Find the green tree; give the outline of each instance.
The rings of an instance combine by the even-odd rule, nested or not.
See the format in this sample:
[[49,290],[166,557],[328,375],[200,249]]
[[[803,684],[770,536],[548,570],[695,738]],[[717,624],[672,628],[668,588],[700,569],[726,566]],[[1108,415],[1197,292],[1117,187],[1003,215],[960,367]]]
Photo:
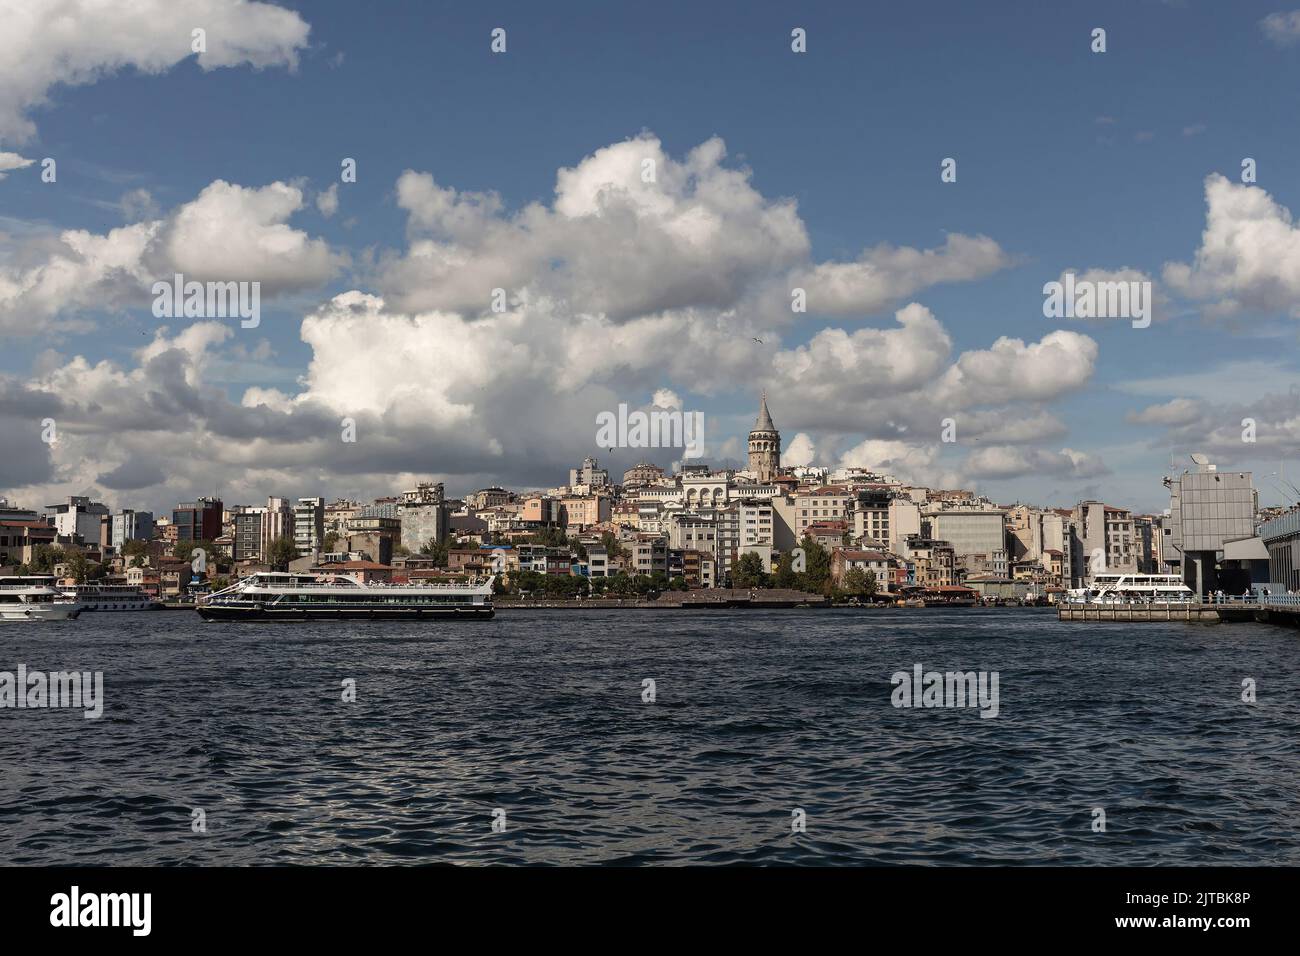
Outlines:
[[812,593],[823,594],[831,594],[831,556],[829,551],[806,534],[800,545],[804,550],[806,567],[800,576],[802,589]]
[[432,558],[435,567],[444,568],[448,565],[450,545],[446,540],[441,541],[431,538],[420,547],[420,554]]
[[763,562],[760,556],[755,552],[750,551],[742,554],[733,567],[732,578],[734,587],[747,589],[765,586],[767,576],[763,568]]
[[325,534],[322,543],[322,551],[328,553],[335,552],[341,540],[341,536],[338,531],[332,530]]
[[798,577],[793,569],[793,559],[791,554],[785,552],[780,559],[772,580],[773,587],[783,589],[795,589],[798,584]]
[[875,572],[857,567],[853,567],[846,571],[842,578],[840,589],[845,596],[860,598],[869,598],[874,595],[877,589],[877,582]]
[[301,556],[295,545],[293,538],[286,536],[282,536],[273,540],[267,550],[267,561],[273,570],[287,571],[289,563]]

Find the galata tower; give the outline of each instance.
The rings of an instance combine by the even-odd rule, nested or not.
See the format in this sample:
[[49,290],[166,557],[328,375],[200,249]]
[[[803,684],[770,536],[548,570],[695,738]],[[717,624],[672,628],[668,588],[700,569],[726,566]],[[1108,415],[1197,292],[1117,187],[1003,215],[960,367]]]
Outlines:
[[748,444],[748,470],[757,474],[759,481],[771,481],[776,477],[780,465],[781,441],[779,432],[773,422],[768,409],[764,392],[762,396],[760,410],[754,429],[749,433]]

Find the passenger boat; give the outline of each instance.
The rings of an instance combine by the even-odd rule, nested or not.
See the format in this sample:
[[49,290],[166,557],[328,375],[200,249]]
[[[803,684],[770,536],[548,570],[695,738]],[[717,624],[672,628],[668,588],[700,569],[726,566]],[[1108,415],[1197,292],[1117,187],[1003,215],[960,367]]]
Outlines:
[[61,590],[55,586],[55,577],[50,575],[0,577],[0,621],[51,621],[76,619],[82,608],[78,603],[66,599]]
[[1196,597],[1195,593],[1185,585],[1179,575],[1172,574],[1099,573],[1093,575],[1090,587],[1072,589],[1068,591],[1070,603],[1102,604],[1153,603],[1168,603],[1183,604],[1193,602]]
[[122,584],[79,584],[63,590],[65,597],[78,603],[87,611],[134,611],[151,610],[158,607],[158,603],[151,598],[138,586]]
[[200,599],[195,609],[205,620],[284,620],[289,621],[338,619],[391,620],[452,619],[491,619],[494,615],[491,577],[485,583],[468,585],[436,584],[399,585],[382,583],[364,583],[353,576],[340,574],[322,578],[312,575],[277,572],[260,572]]

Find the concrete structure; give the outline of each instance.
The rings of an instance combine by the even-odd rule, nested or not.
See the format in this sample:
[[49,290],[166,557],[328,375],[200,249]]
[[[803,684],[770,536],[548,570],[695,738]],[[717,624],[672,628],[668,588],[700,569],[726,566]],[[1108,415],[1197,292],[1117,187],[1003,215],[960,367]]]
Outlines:
[[58,535],[71,537],[79,534],[85,543],[97,545],[101,544],[101,527],[103,518],[110,515],[109,509],[101,503],[95,502],[84,496],[69,496],[66,501],[45,506],[46,516],[52,520]]
[[1221,559],[1225,542],[1254,537],[1258,500],[1251,472],[1221,472],[1202,455],[1195,455],[1196,470],[1163,479],[1171,497],[1164,559],[1182,573],[1183,581],[1198,594],[1205,594],[1221,587],[1215,563]]
[[759,414],[754,427],[749,434],[748,443],[748,469],[756,475],[759,481],[770,481],[775,478],[780,466],[781,444],[780,434],[773,422],[766,403],[765,393],[763,393]]
[[325,532],[324,527],[325,504],[323,498],[316,497],[298,498],[293,509],[293,522],[295,546],[301,555],[312,555],[321,550]]
[[222,534],[224,508],[220,499],[203,497],[191,502],[182,502],[173,510],[171,523],[175,528],[176,541],[213,541]]
[[598,460],[592,457],[586,457],[579,468],[570,470],[569,481],[570,490],[580,488],[587,492],[608,486],[610,482],[607,470],[598,468]]
[[982,555],[991,557],[1000,551],[1005,562],[1005,511],[1001,509],[968,507],[959,507],[922,511],[922,537],[947,542],[958,559],[971,555]]
[[449,523],[443,483],[422,482],[414,489],[403,493],[401,500],[396,505],[397,516],[401,522],[400,544],[414,553],[430,541],[442,542],[446,537]]
[[154,528],[154,518],[151,512],[125,509],[111,516],[110,544],[119,554],[128,540],[136,540],[147,541],[152,537]]
[[1071,554],[1076,579],[1086,586],[1096,573],[1118,573],[1139,571],[1136,550],[1133,514],[1128,510],[1106,505],[1101,501],[1079,501],[1072,514],[1076,543]]

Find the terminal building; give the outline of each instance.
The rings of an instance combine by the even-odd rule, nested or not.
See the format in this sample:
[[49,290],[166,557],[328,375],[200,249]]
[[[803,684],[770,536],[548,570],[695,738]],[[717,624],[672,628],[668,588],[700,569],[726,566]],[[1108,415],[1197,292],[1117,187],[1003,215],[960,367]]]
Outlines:
[[1267,579],[1268,555],[1263,543],[1256,535],[1256,516],[1258,512],[1258,495],[1250,472],[1220,472],[1204,455],[1194,454],[1195,470],[1165,478],[1164,483],[1170,491],[1170,514],[1162,529],[1164,540],[1164,560],[1195,593],[1204,594],[1221,589],[1228,593],[1240,593],[1252,584]]

